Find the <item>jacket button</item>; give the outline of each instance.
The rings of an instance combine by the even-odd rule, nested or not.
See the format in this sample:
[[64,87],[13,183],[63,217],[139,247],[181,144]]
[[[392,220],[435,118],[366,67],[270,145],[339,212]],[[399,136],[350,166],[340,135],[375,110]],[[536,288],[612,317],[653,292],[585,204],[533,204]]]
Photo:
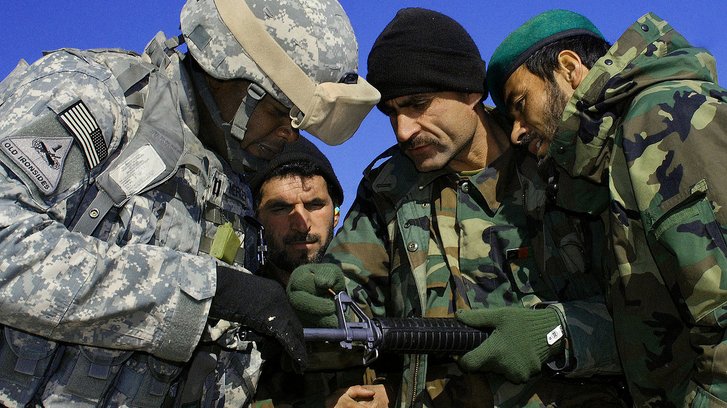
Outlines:
[[558,153],[562,154],[566,152],[565,146],[559,146],[558,149]]
[[613,64],[613,61],[610,59],[606,59],[604,62],[605,64],[609,66]]
[[460,184],[462,185],[460,186],[461,190],[465,193],[468,193],[469,189],[469,182],[466,182],[466,181]]
[[642,24],[640,28],[643,30],[641,31],[648,32],[649,30],[649,26],[645,24]]
[[408,251],[413,252],[417,251],[418,247],[418,244],[415,242],[410,242],[407,246]]
[[409,228],[411,225],[409,221],[408,221],[404,223],[403,227],[405,228]]

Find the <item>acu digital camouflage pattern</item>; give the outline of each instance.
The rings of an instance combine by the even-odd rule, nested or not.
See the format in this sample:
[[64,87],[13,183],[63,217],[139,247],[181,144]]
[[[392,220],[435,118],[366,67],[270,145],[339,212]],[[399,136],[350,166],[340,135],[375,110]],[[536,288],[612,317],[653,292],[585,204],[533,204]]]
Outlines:
[[551,157],[571,175],[589,178],[610,191],[611,233],[617,264],[611,279],[611,299],[618,347],[631,392],[637,406],[669,406],[722,407],[727,405],[727,371],[725,333],[725,304],[727,300],[727,246],[725,242],[727,186],[724,179],[727,172],[727,91],[716,84],[715,61],[706,50],[693,47],[668,24],[653,14],[647,14],[630,27],[588,74],[567,106],[559,132],[549,151]]
[[[256,0],[253,5],[248,3],[254,15],[260,19],[269,33],[286,52],[316,83],[329,82],[338,82],[344,74],[357,72],[358,62],[358,45],[347,15],[336,0],[309,0],[304,2],[287,0]],[[291,107],[291,102],[246,53],[221,20],[213,0],[187,1],[181,13],[181,29],[191,53],[207,73],[219,79],[247,79],[257,83],[284,105]]]
[[[206,318],[215,287],[216,260],[202,252],[220,224],[229,221],[244,242],[242,216],[252,215],[251,194],[243,178],[202,145],[195,135],[197,127],[190,85],[177,79],[186,76],[176,53],[165,54],[167,73],[149,64],[149,58],[122,51],[65,49],[51,53],[29,67],[22,66],[0,85],[0,142],[9,138],[46,140],[69,136],[56,117],[70,104],[80,101],[88,108],[98,124],[111,156],[123,147],[145,120],[143,107],[130,102],[149,100],[148,87],[140,87],[144,99],[124,91],[137,84],[121,81],[130,66],[154,77],[179,108],[153,120],[183,123],[184,154],[171,178],[148,192],[131,197],[122,207],[113,210],[92,236],[69,231],[74,215],[88,206],[89,177],[95,177],[108,161],[88,171],[77,143],[66,154],[61,179],[50,194],[44,194],[3,150],[0,159],[0,321],[3,325],[0,340],[0,405],[13,406],[32,404],[71,406],[125,405],[154,406],[192,402],[208,407],[224,403],[240,406],[250,399],[259,376],[262,359],[252,343],[237,340],[235,324],[221,332],[208,328]],[[138,173],[147,171],[140,165]]]
[[[569,352],[572,377],[619,372],[610,320],[598,283],[603,277],[588,274],[602,269],[590,259],[603,260],[599,245],[587,246],[583,239],[595,240],[604,235],[600,223],[565,217],[559,212],[548,213],[551,234],[543,235],[539,223],[544,211],[544,187],[535,174],[535,159],[519,156],[511,149],[489,167],[473,175],[460,176],[442,171],[418,173],[411,162],[395,147],[387,153],[391,158],[376,169],[367,171],[359,188],[358,196],[341,229],[332,242],[325,261],[340,263],[345,273],[349,292],[366,311],[375,316],[413,317],[417,316],[452,317],[456,308],[476,308],[492,306],[530,307],[545,301],[568,301],[551,305],[558,310],[570,337]],[[584,381],[582,386],[573,380],[543,376],[523,385],[514,385],[495,375],[462,373],[452,358],[445,356],[406,355],[398,373],[389,379],[400,393],[388,397],[402,407],[419,406],[542,406],[556,401],[566,406],[620,406],[614,400],[614,390],[606,384]],[[549,273],[544,273],[539,262],[546,262]],[[556,244],[564,249],[559,253],[552,251]]]

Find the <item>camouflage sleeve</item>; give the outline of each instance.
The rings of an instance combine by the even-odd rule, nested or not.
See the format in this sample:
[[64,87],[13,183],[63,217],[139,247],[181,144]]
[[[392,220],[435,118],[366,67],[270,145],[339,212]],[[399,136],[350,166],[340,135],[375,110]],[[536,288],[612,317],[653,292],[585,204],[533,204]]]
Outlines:
[[[602,297],[593,297],[593,298],[550,305],[547,307],[556,309],[567,334],[568,342],[566,347],[567,359],[566,364],[568,369],[564,373],[569,377],[587,377],[595,375],[615,375],[622,372],[616,347],[613,329],[613,323]],[[557,364],[551,364],[551,368],[558,369]]]
[[359,186],[355,200],[345,219],[344,224],[330,244],[326,255],[327,261],[340,264],[347,279],[347,289],[353,299],[357,301],[366,312],[373,316],[386,316],[385,304],[388,292],[390,259],[384,239],[389,236],[378,213],[374,201],[374,194],[365,178]]
[[[673,81],[655,85],[632,103],[623,125],[623,156],[613,158],[626,161],[618,164],[628,174],[617,174],[620,180],[630,180],[630,185],[614,185],[617,194],[633,194],[640,213],[652,257],[658,266],[662,278],[692,327],[692,347],[705,351],[707,357],[719,348],[727,346],[723,334],[727,321],[727,245],[724,240],[727,227],[727,185],[724,180],[727,170],[725,136],[727,132],[727,91],[712,83],[693,81]],[[620,216],[633,217],[624,211]]]
[[613,322],[605,301],[604,291],[608,281],[607,275],[613,270],[613,258],[606,255],[610,249],[609,242],[605,237],[606,233],[605,225],[607,220],[605,216],[594,217],[586,215],[569,213],[556,206],[548,208],[543,216],[543,232],[545,253],[544,276],[547,276],[562,303],[551,303],[548,307],[557,311],[567,336],[565,361],[559,361],[549,364],[550,368],[570,377],[586,377],[594,375],[608,375],[620,373],[621,367],[616,346]]
[[[121,246],[67,230],[64,221],[75,212],[74,193],[82,190],[88,177],[87,170],[72,171],[70,147],[76,144],[63,142],[73,136],[58,125],[58,109],[79,100],[92,112],[107,146],[112,149],[127,130],[123,95],[110,79],[109,71],[69,55],[55,53],[34,65],[12,90],[0,94],[0,140],[3,147],[0,157],[0,300],[0,323],[56,340],[110,348],[143,350],[165,359],[183,361],[190,357],[205,326],[210,299],[215,289],[214,259],[186,254],[160,247],[140,244]],[[44,157],[31,157],[36,139],[50,147],[49,140],[58,141],[58,150],[46,150]],[[36,164],[45,174],[24,172],[20,166]],[[51,154],[56,154],[55,162],[41,160],[49,159]]]

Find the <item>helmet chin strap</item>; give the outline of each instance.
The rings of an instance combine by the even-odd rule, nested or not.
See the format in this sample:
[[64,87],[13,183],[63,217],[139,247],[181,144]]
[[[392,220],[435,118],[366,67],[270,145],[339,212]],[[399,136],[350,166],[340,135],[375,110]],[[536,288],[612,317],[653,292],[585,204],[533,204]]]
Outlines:
[[202,101],[216,126],[224,132],[224,139],[230,164],[235,170],[247,173],[253,172],[265,165],[268,161],[256,157],[242,149],[240,145],[244,138],[249,120],[258,104],[266,96],[266,91],[256,83],[251,82],[231,122],[225,122],[222,118],[219,107],[213,96],[205,77],[205,72],[193,61],[191,72],[192,79]]
[[226,136],[225,141],[231,166],[236,171],[244,173],[250,177],[256,172],[264,167],[268,162],[267,160],[260,158],[242,149],[239,142],[235,138]]

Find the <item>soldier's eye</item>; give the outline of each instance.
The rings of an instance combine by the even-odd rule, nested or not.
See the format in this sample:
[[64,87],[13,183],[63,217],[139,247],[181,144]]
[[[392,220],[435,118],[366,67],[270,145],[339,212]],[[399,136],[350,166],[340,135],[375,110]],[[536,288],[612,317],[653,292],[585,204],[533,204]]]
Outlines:
[[510,112],[511,116],[515,117],[524,112],[525,104],[525,98],[526,97],[522,96],[521,97],[515,100],[511,105]]
[[516,111],[522,113],[524,109],[525,103],[525,98],[523,97],[524,98],[520,98],[516,103],[515,107]]
[[429,106],[431,99],[429,98],[417,98],[412,100],[412,102],[410,106],[416,109],[422,110]]

